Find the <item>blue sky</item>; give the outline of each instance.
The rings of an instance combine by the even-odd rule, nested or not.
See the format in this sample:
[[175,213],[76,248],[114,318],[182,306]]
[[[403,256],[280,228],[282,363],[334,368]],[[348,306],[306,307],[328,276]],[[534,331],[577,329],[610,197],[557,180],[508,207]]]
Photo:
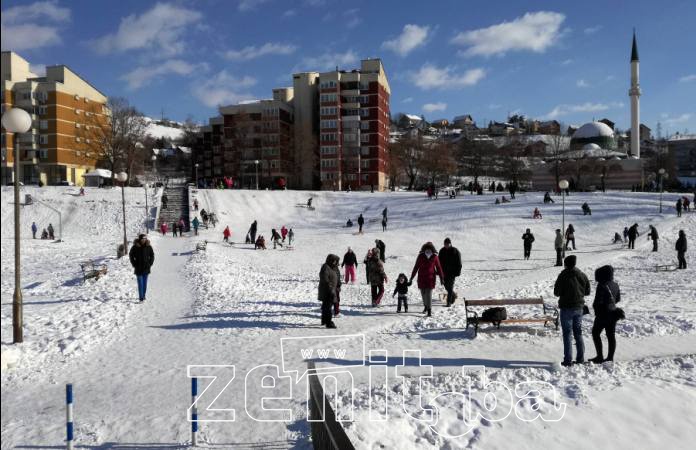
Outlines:
[[504,120],[508,113],[521,113],[534,118],[554,118],[568,124],[578,124],[608,116],[624,129],[629,124],[629,59],[632,27],[637,30],[641,62],[642,122],[654,129],[660,120],[664,134],[696,129],[696,1],[501,1],[494,2],[452,1],[227,0],[171,1],[2,1],[2,50],[15,50],[39,69],[46,64],[67,64],[108,95],[125,96],[146,114],[158,118],[162,110],[170,119],[203,121],[216,113],[216,105],[269,96],[273,87],[290,85],[293,71],[357,67],[362,57],[381,57],[392,86],[391,111],[422,114],[431,119],[469,113],[482,125],[489,120]]

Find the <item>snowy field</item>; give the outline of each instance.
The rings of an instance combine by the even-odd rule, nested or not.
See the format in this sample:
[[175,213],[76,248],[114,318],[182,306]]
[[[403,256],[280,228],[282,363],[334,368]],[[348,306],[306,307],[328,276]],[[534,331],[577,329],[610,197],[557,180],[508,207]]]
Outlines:
[[[620,192],[570,195],[566,202],[566,222],[575,225],[579,268],[592,277],[595,267],[614,264],[627,317],[618,327],[616,363],[558,368],[563,353],[559,331],[539,325],[482,328],[476,337],[466,328],[462,298],[542,297],[552,305],[555,276],[554,230],[561,227],[561,201],[545,206],[539,193],[520,194],[511,204],[494,205],[492,194],[428,201],[422,193],[265,192],[201,190],[194,193],[202,208],[217,213],[220,224],[196,237],[151,237],[156,256],[147,302],[137,303],[134,278],[127,261],[113,259],[122,232],[120,190],[87,189],[86,197],[76,196],[76,188],[24,189],[63,211],[63,243],[31,240],[28,227],[33,219],[41,227],[56,216],[38,205],[23,207],[22,263],[25,310],[25,344],[11,346],[11,309],[13,286],[13,225],[11,189],[2,189],[2,351],[16,359],[15,367],[2,372],[2,448],[59,448],[64,439],[63,384],[74,382],[77,443],[91,449],[173,448],[189,440],[186,410],[191,399],[186,365],[235,365],[235,377],[215,407],[236,409],[235,422],[202,424],[201,441],[214,448],[311,448],[305,415],[306,380],[282,379],[280,385],[292,385],[291,399],[273,401],[293,414],[287,422],[258,422],[250,418],[243,399],[263,397],[264,388],[244,376],[262,364],[283,366],[280,338],[318,336],[331,346],[339,334],[365,334],[366,350],[387,350],[387,379],[370,384],[367,367],[353,368],[354,388],[342,384],[333,403],[341,414],[350,410],[352,393],[355,421],[345,426],[356,448],[511,448],[603,448],[611,435],[611,448],[687,448],[696,405],[696,290],[691,256],[689,270],[656,272],[655,265],[677,264],[674,243],[681,228],[692,241],[696,236],[696,212],[677,219],[672,206],[678,196],[666,193],[664,214],[658,214],[658,195]],[[557,401],[567,406],[560,421],[524,421],[518,418],[463,420],[461,394],[468,384],[461,367],[485,366],[488,379],[513,387],[519,382],[544,381],[556,391]],[[430,240],[439,248],[446,236],[462,251],[463,269],[455,287],[461,299],[449,310],[436,301],[432,319],[422,317],[418,290],[411,288],[409,314],[397,314],[392,292],[399,272],[409,274],[421,245]],[[318,272],[328,252],[342,256],[350,245],[358,255],[358,284],[343,286],[338,330],[319,327]],[[423,381],[425,392],[420,404],[413,395],[404,402],[410,412],[423,406],[438,412],[437,421],[411,417],[401,408],[402,391],[414,392],[418,377],[406,377],[406,388],[394,374],[405,350],[420,350],[422,365],[432,365],[432,377]],[[381,308],[372,308],[361,259],[377,237],[386,242],[388,284]],[[296,235],[295,249],[256,251],[241,242],[254,218],[270,244],[270,228],[292,227]],[[129,237],[143,229],[145,211],[143,189],[126,189]],[[108,265],[108,276],[82,286],[78,262],[94,258]],[[614,233],[637,221],[642,234],[634,251],[610,243]],[[530,261],[523,260],[521,235],[527,227],[537,236]],[[645,234],[650,223],[660,231],[660,251],[652,254]],[[388,421],[369,421],[370,396],[376,409],[389,408]],[[361,213],[366,217],[365,235],[343,225]],[[584,321],[586,357],[593,357],[590,315]],[[384,234],[379,223],[383,207],[389,208],[389,230]],[[222,244],[222,229],[229,224],[234,245]],[[587,200],[594,215],[583,216],[579,206]],[[195,252],[196,241],[209,240],[206,252]],[[535,205],[543,212],[543,220],[530,219]],[[312,195],[315,211],[299,207]],[[537,310],[508,308],[510,313],[535,314]],[[556,412],[544,402],[542,416]],[[479,400],[472,408],[486,415]],[[408,353],[406,365],[413,364],[415,353]],[[303,370],[301,358],[290,369]],[[335,361],[335,369],[352,362]],[[501,400],[501,410],[513,406]]]

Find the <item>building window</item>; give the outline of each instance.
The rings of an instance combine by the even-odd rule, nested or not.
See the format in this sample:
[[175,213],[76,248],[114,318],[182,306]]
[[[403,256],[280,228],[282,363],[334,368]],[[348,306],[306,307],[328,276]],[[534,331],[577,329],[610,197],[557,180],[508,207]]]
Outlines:
[[48,157],[48,150],[44,149],[42,149],[38,151],[38,155],[39,159],[47,159]]
[[360,123],[360,126],[361,130],[369,130],[370,126],[369,122],[366,122],[364,121]]
[[321,136],[321,141],[324,142],[333,142],[337,141],[337,134],[335,133],[322,133]]
[[76,136],[75,138],[75,142],[79,142],[77,143],[81,142],[81,138]]
[[337,121],[335,120],[322,120],[321,123],[321,128],[330,128],[334,129],[337,128]]
[[333,168],[337,167],[337,160],[335,159],[322,159],[321,162],[321,167],[324,168]]
[[324,155],[335,155],[337,152],[337,147],[335,146],[322,146],[321,149],[321,154]]
[[43,130],[44,130],[48,128],[48,121],[46,120],[40,120],[39,123],[39,128]]
[[38,114],[41,115],[46,115],[47,111],[46,106],[39,106],[38,110]]
[[369,109],[361,109],[360,112],[360,116],[363,117],[369,117]]
[[369,82],[365,81],[361,81],[360,84],[360,89],[363,90],[368,90],[369,88]]
[[320,99],[321,102],[336,102],[337,98],[336,94],[321,94]]
[[39,143],[42,144],[48,144],[48,136],[46,135],[40,135],[39,139]]
[[366,143],[369,142],[369,135],[367,134],[362,134],[360,139],[362,143]]

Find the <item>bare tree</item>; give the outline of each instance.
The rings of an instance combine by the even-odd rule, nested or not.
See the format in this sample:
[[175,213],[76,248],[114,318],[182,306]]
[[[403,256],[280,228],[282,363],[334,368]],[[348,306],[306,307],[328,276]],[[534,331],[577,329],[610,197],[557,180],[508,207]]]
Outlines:
[[463,139],[459,144],[458,153],[460,163],[466,174],[474,178],[474,185],[478,184],[479,177],[485,174],[492,165],[495,147],[492,143],[483,141]]
[[390,149],[391,160],[389,164],[396,164],[404,173],[409,181],[408,190],[412,190],[415,186],[416,182],[422,171],[422,163],[425,157],[426,151],[426,147],[422,136],[419,135],[415,137],[407,137],[402,139],[395,143],[391,144]]

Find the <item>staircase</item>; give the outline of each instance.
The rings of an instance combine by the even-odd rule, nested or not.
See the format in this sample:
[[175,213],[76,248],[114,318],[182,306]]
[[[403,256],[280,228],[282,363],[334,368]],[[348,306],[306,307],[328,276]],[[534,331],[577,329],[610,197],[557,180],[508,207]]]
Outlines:
[[162,223],[166,223],[171,231],[172,224],[179,221],[180,218],[183,218],[185,223],[185,231],[189,231],[190,227],[189,216],[189,209],[188,188],[184,181],[170,181],[164,189],[168,200],[166,208],[161,207],[159,215],[158,228]]

